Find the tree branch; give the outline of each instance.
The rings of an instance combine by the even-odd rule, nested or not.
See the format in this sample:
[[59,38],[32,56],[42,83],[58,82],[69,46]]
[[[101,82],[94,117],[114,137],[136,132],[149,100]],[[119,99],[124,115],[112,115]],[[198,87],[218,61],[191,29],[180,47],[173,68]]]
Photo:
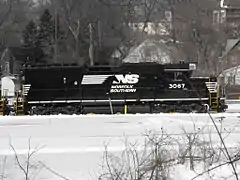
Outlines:
[[46,169],[50,172],[58,177],[59,177],[64,180],[72,180],[60,174],[49,167],[45,165],[42,161],[38,161],[39,165],[40,164]]
[[[2,12],[0,14],[1,15],[0,18],[1,16],[0,23],[0,27],[1,27],[7,18],[10,13],[11,13],[12,9],[12,0],[9,0],[5,2],[6,6],[7,7],[3,8]],[[7,11],[5,14],[4,11],[7,10]],[[2,14],[3,12],[3,16]]]

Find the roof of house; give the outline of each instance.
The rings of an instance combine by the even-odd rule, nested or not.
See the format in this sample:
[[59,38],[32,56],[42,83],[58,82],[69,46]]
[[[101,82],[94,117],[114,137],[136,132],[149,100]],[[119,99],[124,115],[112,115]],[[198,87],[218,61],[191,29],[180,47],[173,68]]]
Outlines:
[[138,46],[132,49],[129,54],[124,60],[123,58],[123,62],[127,63],[131,63],[150,62],[156,62],[160,64],[171,63],[174,61],[172,55],[172,53],[170,49],[164,42],[151,40],[152,39],[147,39]]
[[228,6],[229,7],[239,7],[240,9],[240,0],[224,0],[224,5]]
[[225,49],[224,53],[223,51],[223,56],[225,56],[231,51],[239,44],[240,40],[240,39],[228,39],[227,42]]
[[11,54],[15,57],[17,61],[21,61],[24,62],[27,58],[27,54],[33,50],[29,48],[19,47],[9,47],[8,49],[10,50]]
[[240,68],[239,64],[238,66],[235,66],[230,68],[223,71],[222,74],[231,73],[232,72],[236,72],[240,70],[239,68]]
[[26,62],[29,57],[29,55],[34,54],[32,53],[36,52],[36,49],[32,48],[28,48],[21,46],[9,46],[11,47],[7,47],[2,54],[0,58],[3,59],[6,54],[9,53],[13,56],[15,61],[24,62]]

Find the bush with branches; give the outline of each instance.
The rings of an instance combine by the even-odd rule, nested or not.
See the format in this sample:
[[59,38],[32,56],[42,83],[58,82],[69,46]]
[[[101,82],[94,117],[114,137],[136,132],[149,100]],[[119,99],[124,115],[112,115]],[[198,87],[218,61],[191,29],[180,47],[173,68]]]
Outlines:
[[[125,149],[120,156],[114,155],[109,153],[106,145],[103,161],[103,171],[98,180],[172,180],[177,177],[173,177],[173,173],[175,169],[183,166],[187,171],[193,172],[192,179],[219,179],[218,175],[214,178],[214,171],[224,166],[229,166],[232,170],[232,178],[238,180],[238,174],[236,166],[240,158],[238,150],[239,149],[231,151],[224,145],[224,141],[218,146],[212,142],[211,133],[207,134],[209,137],[207,141],[205,137],[207,132],[204,132],[204,128],[196,128],[194,123],[194,132],[187,132],[183,127],[183,132],[181,136],[175,137],[174,135],[168,134],[162,131],[161,133],[151,132],[144,134],[146,143],[142,144],[125,141]],[[219,136],[223,139],[221,132],[219,130]]]

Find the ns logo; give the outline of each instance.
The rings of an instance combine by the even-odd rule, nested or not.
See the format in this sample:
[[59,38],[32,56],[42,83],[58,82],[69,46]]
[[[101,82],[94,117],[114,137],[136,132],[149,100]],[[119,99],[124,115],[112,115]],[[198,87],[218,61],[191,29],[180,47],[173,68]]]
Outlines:
[[115,75],[116,80],[113,81],[113,84],[122,84],[120,83],[125,84],[135,84],[139,82],[139,75],[137,74],[126,74],[125,76],[123,75]]

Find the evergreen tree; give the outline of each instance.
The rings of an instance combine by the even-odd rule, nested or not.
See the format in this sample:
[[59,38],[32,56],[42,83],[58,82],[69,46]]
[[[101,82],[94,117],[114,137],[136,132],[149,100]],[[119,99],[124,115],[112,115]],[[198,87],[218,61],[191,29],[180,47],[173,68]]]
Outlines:
[[31,20],[26,26],[24,31],[23,32],[23,38],[24,46],[28,48],[34,48],[39,46],[39,44],[38,33],[36,24]]
[[54,21],[52,20],[52,16],[49,11],[48,9],[45,9],[41,17],[40,16],[40,21],[38,34],[38,38],[40,42],[40,43],[45,55],[48,57],[46,58],[52,58],[53,53],[54,49],[54,45],[55,41],[54,36],[55,30]]
[[60,25],[59,17],[57,17],[57,31],[55,34],[55,20],[48,9],[45,9],[43,13],[40,18],[39,28],[38,33],[38,38],[41,44],[41,46],[47,59],[53,59],[53,57],[55,45],[57,45],[58,49],[61,49],[61,51],[63,50],[65,46],[64,39],[64,32],[61,30]]
[[23,51],[25,52],[27,57],[26,62],[28,63],[32,63],[34,64],[42,60],[43,56],[43,54],[42,50],[40,46],[40,42],[38,36],[38,32],[36,24],[31,20],[26,26],[24,31],[23,32],[22,37],[23,35],[23,47],[28,51]]

